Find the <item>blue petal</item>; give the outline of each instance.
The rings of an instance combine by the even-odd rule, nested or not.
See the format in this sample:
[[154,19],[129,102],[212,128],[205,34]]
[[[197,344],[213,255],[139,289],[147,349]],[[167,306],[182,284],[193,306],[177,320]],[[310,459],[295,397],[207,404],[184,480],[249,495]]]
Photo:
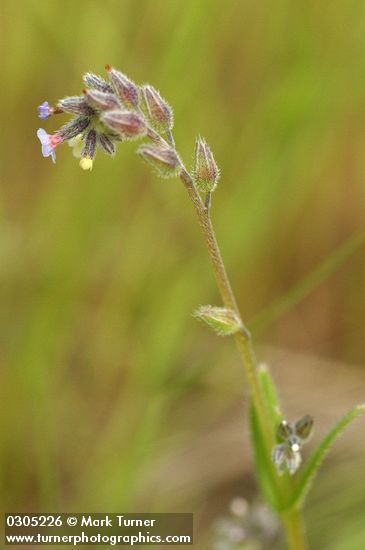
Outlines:
[[42,156],[46,157],[51,156],[54,163],[55,163],[56,155],[55,149],[50,145],[49,140],[49,135],[44,129],[40,128],[39,128],[37,132],[37,135],[41,143]]
[[42,144],[46,142],[48,142],[48,134],[43,128],[39,128],[37,131],[37,136],[41,142]]
[[46,119],[50,117],[49,103],[46,101],[44,103],[39,106],[38,107],[38,111],[39,115],[38,115],[40,119]]

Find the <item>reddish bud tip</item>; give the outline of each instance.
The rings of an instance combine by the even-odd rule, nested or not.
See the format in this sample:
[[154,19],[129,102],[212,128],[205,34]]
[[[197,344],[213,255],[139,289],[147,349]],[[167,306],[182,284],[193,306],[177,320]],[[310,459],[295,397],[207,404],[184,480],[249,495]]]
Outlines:
[[105,65],[105,69],[108,73],[111,69],[111,66],[108,64]]
[[114,90],[116,94],[127,109],[133,109],[137,107],[139,103],[139,93],[138,86],[131,80],[127,76],[113,68],[109,68],[109,78],[112,84]]

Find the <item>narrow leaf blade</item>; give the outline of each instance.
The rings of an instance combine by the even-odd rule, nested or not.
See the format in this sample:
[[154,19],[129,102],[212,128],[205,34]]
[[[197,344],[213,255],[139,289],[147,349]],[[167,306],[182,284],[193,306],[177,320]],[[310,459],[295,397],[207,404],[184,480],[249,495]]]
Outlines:
[[353,408],[340,419],[333,427],[323,439],[311,456],[303,469],[287,509],[290,509],[303,502],[308,493],[314,478],[325,457],[335,441],[342,433],[349,424],[365,411],[365,405],[363,404]]
[[278,498],[277,493],[272,475],[273,469],[271,461],[271,457],[268,457],[266,452],[259,425],[258,418],[254,405],[251,405],[250,412],[250,424],[251,438],[254,451],[255,467],[258,482],[262,493],[267,501],[274,509],[279,510],[282,505]]
[[271,418],[274,430],[276,430],[277,426],[281,421],[283,417],[279,398],[274,381],[270,372],[269,367],[265,364],[260,364],[258,371],[258,375],[260,384],[265,400],[267,407],[270,412],[270,418]]

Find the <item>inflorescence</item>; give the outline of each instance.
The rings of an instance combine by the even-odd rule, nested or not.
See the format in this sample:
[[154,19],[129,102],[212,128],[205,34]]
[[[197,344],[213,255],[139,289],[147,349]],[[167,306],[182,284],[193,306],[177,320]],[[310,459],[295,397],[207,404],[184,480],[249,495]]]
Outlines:
[[[73,119],[58,130],[53,134],[49,134],[42,128],[38,130],[37,134],[41,142],[43,156],[50,156],[55,163],[56,149],[60,144],[67,142],[73,147],[75,156],[80,158],[80,167],[86,170],[91,170],[98,146],[106,155],[114,155],[116,151],[116,146],[118,142],[137,139],[148,134],[151,136],[155,125],[159,130],[168,131],[172,126],[172,110],[155,89],[148,85],[139,87],[122,73],[107,65],[106,69],[109,77],[109,83],[97,74],[86,73],[83,78],[86,87],[83,91],[83,95],[67,97],[59,101],[55,107],[51,107],[47,100],[38,107],[39,118],[46,119],[56,114],[67,113],[73,115]],[[167,162],[170,164],[177,159],[168,158]]]
[[[110,82],[93,73],[86,73],[83,78],[85,88],[81,96],[72,96],[61,99],[54,108],[46,100],[38,108],[39,118],[45,120],[56,114],[65,113],[73,115],[72,119],[53,134],[49,134],[41,127],[36,133],[41,142],[43,157],[50,156],[55,163],[56,157],[56,150],[59,145],[66,142],[73,147],[73,154],[80,159],[80,168],[91,171],[98,146],[106,155],[115,155],[117,142],[142,138],[147,138],[151,141],[142,145],[138,150],[139,155],[152,166],[163,177],[174,177],[179,175],[184,167],[176,151],[171,132],[173,125],[173,110],[155,88],[148,84],[139,86],[121,72],[107,65],[106,69]],[[219,176],[219,171],[209,147],[203,139],[199,137],[196,144],[194,177],[198,191],[210,192],[215,190]]]

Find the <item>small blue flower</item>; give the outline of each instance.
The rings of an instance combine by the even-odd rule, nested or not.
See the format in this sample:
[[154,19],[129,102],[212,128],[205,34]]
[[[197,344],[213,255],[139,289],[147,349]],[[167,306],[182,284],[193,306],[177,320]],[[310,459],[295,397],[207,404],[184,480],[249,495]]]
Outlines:
[[61,144],[62,138],[56,134],[54,135],[49,135],[43,128],[38,128],[37,135],[41,143],[42,149],[42,155],[45,157],[51,156],[54,163],[56,162],[56,154],[55,149],[60,142]]
[[313,418],[309,415],[305,415],[295,422],[289,422],[285,420],[281,421],[277,429],[277,439],[283,443],[274,446],[272,453],[272,459],[280,476],[286,469],[287,469],[291,476],[298,470],[302,459],[301,454],[302,446],[309,438],[311,434],[313,426]]
[[51,109],[48,102],[46,101],[39,106],[38,107],[38,111],[39,115],[38,115],[40,119],[46,119],[50,117],[52,113]]

